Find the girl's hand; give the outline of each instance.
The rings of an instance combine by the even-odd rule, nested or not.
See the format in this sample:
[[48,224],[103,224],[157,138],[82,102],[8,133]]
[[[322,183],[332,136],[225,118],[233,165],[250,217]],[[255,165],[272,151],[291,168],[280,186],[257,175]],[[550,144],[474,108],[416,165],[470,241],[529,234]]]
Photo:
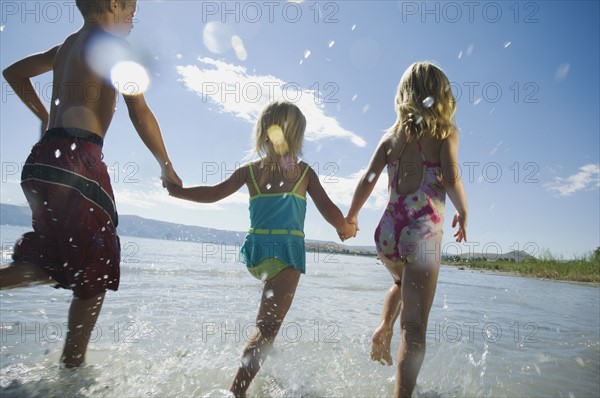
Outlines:
[[461,215],[457,212],[454,216],[452,223],[452,228],[456,227],[458,223],[458,228],[457,232],[453,235],[456,239],[456,242],[461,242],[464,240],[466,243],[467,239],[466,229],[467,223],[467,217],[465,213],[465,215]]
[[356,234],[356,225],[352,224],[345,223],[344,227],[340,230],[337,231],[340,239],[343,242],[348,239],[355,236]]
[[180,186],[174,184],[166,180],[163,180],[163,185],[168,191],[170,196],[176,197],[180,197],[182,193],[184,188]]

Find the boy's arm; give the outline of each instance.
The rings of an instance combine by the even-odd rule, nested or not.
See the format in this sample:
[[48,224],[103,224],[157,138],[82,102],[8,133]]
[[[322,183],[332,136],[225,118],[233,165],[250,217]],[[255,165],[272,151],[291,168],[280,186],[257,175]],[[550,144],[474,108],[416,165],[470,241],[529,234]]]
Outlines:
[[356,232],[354,227],[347,224],[341,211],[328,196],[320,182],[318,176],[312,168],[310,168],[308,173],[309,183],[307,189],[307,191],[311,197],[320,213],[328,223],[330,223],[337,230],[341,237],[346,238],[354,236]]
[[357,224],[358,213],[371,194],[377,182],[380,175],[386,164],[387,156],[386,143],[386,138],[382,139],[374,153],[372,158],[365,172],[359,181],[356,188],[348,214],[347,219],[349,222]]
[[48,111],[36,92],[30,79],[35,76],[48,72],[52,70],[55,56],[61,46],[56,46],[43,53],[34,54],[12,64],[3,71],[3,76],[12,89],[31,111],[39,118],[42,123],[42,133],[45,131],[49,116]]
[[468,214],[466,195],[464,190],[464,186],[460,176],[460,170],[458,164],[458,136],[457,132],[453,132],[442,144],[440,156],[444,186],[450,199],[457,211],[452,223],[452,228],[459,224],[459,229],[454,235],[459,243],[464,239],[466,242],[467,213]]
[[158,122],[154,114],[146,102],[143,94],[139,94],[132,96],[123,95],[124,97],[132,123],[138,134],[146,146],[158,161],[161,168],[161,177],[163,181],[182,187],[182,182],[174,170],[166,150]]
[[170,195],[178,198],[201,203],[213,203],[225,198],[236,192],[246,183],[247,177],[247,166],[244,166],[237,169],[230,177],[218,184],[213,186],[201,186],[186,188],[179,187],[169,183],[165,184],[168,190]]

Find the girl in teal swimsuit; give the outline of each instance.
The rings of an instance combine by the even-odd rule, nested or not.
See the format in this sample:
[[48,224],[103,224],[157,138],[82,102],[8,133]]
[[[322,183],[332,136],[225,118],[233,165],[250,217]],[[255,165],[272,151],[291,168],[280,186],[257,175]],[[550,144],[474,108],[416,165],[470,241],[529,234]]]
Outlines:
[[383,169],[387,166],[389,199],[375,233],[375,243],[380,258],[394,278],[394,282],[385,299],[381,324],[373,335],[371,355],[373,360],[391,365],[390,345],[395,322],[400,315],[402,337],[398,358],[399,362],[394,397],[411,397],[425,353],[425,340],[428,317],[435,291],[439,269],[446,193],[457,210],[452,223],[453,228],[458,224],[459,228],[455,235],[457,242],[466,241],[467,209],[466,197],[457,166],[458,135],[454,120],[455,102],[448,79],[439,68],[429,62],[419,62],[410,66],[401,78],[396,99],[397,121],[382,138],[364,175],[357,186],[347,220],[356,224],[359,211],[370,195]]
[[301,274],[305,272],[304,224],[306,209],[306,192],[310,195],[325,220],[335,227],[342,240],[356,235],[356,227],[346,222],[340,210],[329,198],[323,188],[316,173],[305,163],[297,160],[301,150],[306,123],[305,117],[296,106],[288,102],[277,101],[270,104],[264,109],[256,125],[254,135],[255,150],[261,159],[238,168],[229,178],[217,185],[182,188],[166,183],[170,195],[183,199],[204,203],[216,202],[238,191],[243,185],[247,186],[250,196],[250,215],[251,225],[241,251],[241,255],[251,274],[265,282],[255,328],[244,349],[240,366],[230,389],[236,397],[243,397],[273,342],[290,307]]

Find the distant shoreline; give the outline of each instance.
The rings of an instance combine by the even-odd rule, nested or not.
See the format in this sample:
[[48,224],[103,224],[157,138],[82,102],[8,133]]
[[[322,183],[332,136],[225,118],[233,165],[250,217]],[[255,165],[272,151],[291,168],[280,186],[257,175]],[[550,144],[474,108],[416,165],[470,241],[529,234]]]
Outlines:
[[596,286],[600,285],[600,259],[592,257],[562,262],[553,259],[545,260],[540,260],[536,259],[513,263],[504,261],[474,262],[457,263],[447,262],[442,264],[465,270],[478,271],[513,276],[526,277],[544,280],[549,280],[567,282]]
[[[542,260],[531,257],[517,262],[505,259],[491,260],[472,260],[452,261],[446,258],[442,259],[442,264],[465,270],[479,271],[512,276],[529,277],[544,280],[552,280],[579,283],[596,286],[600,285],[600,256],[593,255],[574,260],[560,261],[551,258]],[[306,241],[306,252],[312,252],[355,256],[359,256],[380,261],[375,252],[365,247],[355,247],[338,244],[334,242],[314,241]],[[158,238],[151,236],[130,235],[125,233],[122,237],[128,236],[136,238],[167,240],[177,242],[204,243],[201,241]],[[223,237],[211,234],[210,238],[216,240],[223,239],[223,244],[236,245],[240,242],[229,242]],[[2,224],[2,226],[27,228],[27,225]],[[212,243],[207,239],[205,243]],[[210,232],[219,232],[214,229]]]

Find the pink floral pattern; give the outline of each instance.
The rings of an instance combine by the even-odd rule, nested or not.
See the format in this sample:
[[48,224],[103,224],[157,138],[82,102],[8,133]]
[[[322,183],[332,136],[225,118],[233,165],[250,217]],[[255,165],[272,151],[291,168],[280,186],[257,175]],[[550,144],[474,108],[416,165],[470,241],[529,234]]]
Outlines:
[[423,162],[423,176],[419,189],[415,192],[408,195],[399,195],[396,189],[400,159],[388,164],[387,169],[389,177],[389,200],[374,234],[377,250],[390,260],[395,262],[410,253],[417,244],[434,237],[442,233],[445,209],[445,200],[446,192],[443,184],[440,164],[426,161],[419,145]]

